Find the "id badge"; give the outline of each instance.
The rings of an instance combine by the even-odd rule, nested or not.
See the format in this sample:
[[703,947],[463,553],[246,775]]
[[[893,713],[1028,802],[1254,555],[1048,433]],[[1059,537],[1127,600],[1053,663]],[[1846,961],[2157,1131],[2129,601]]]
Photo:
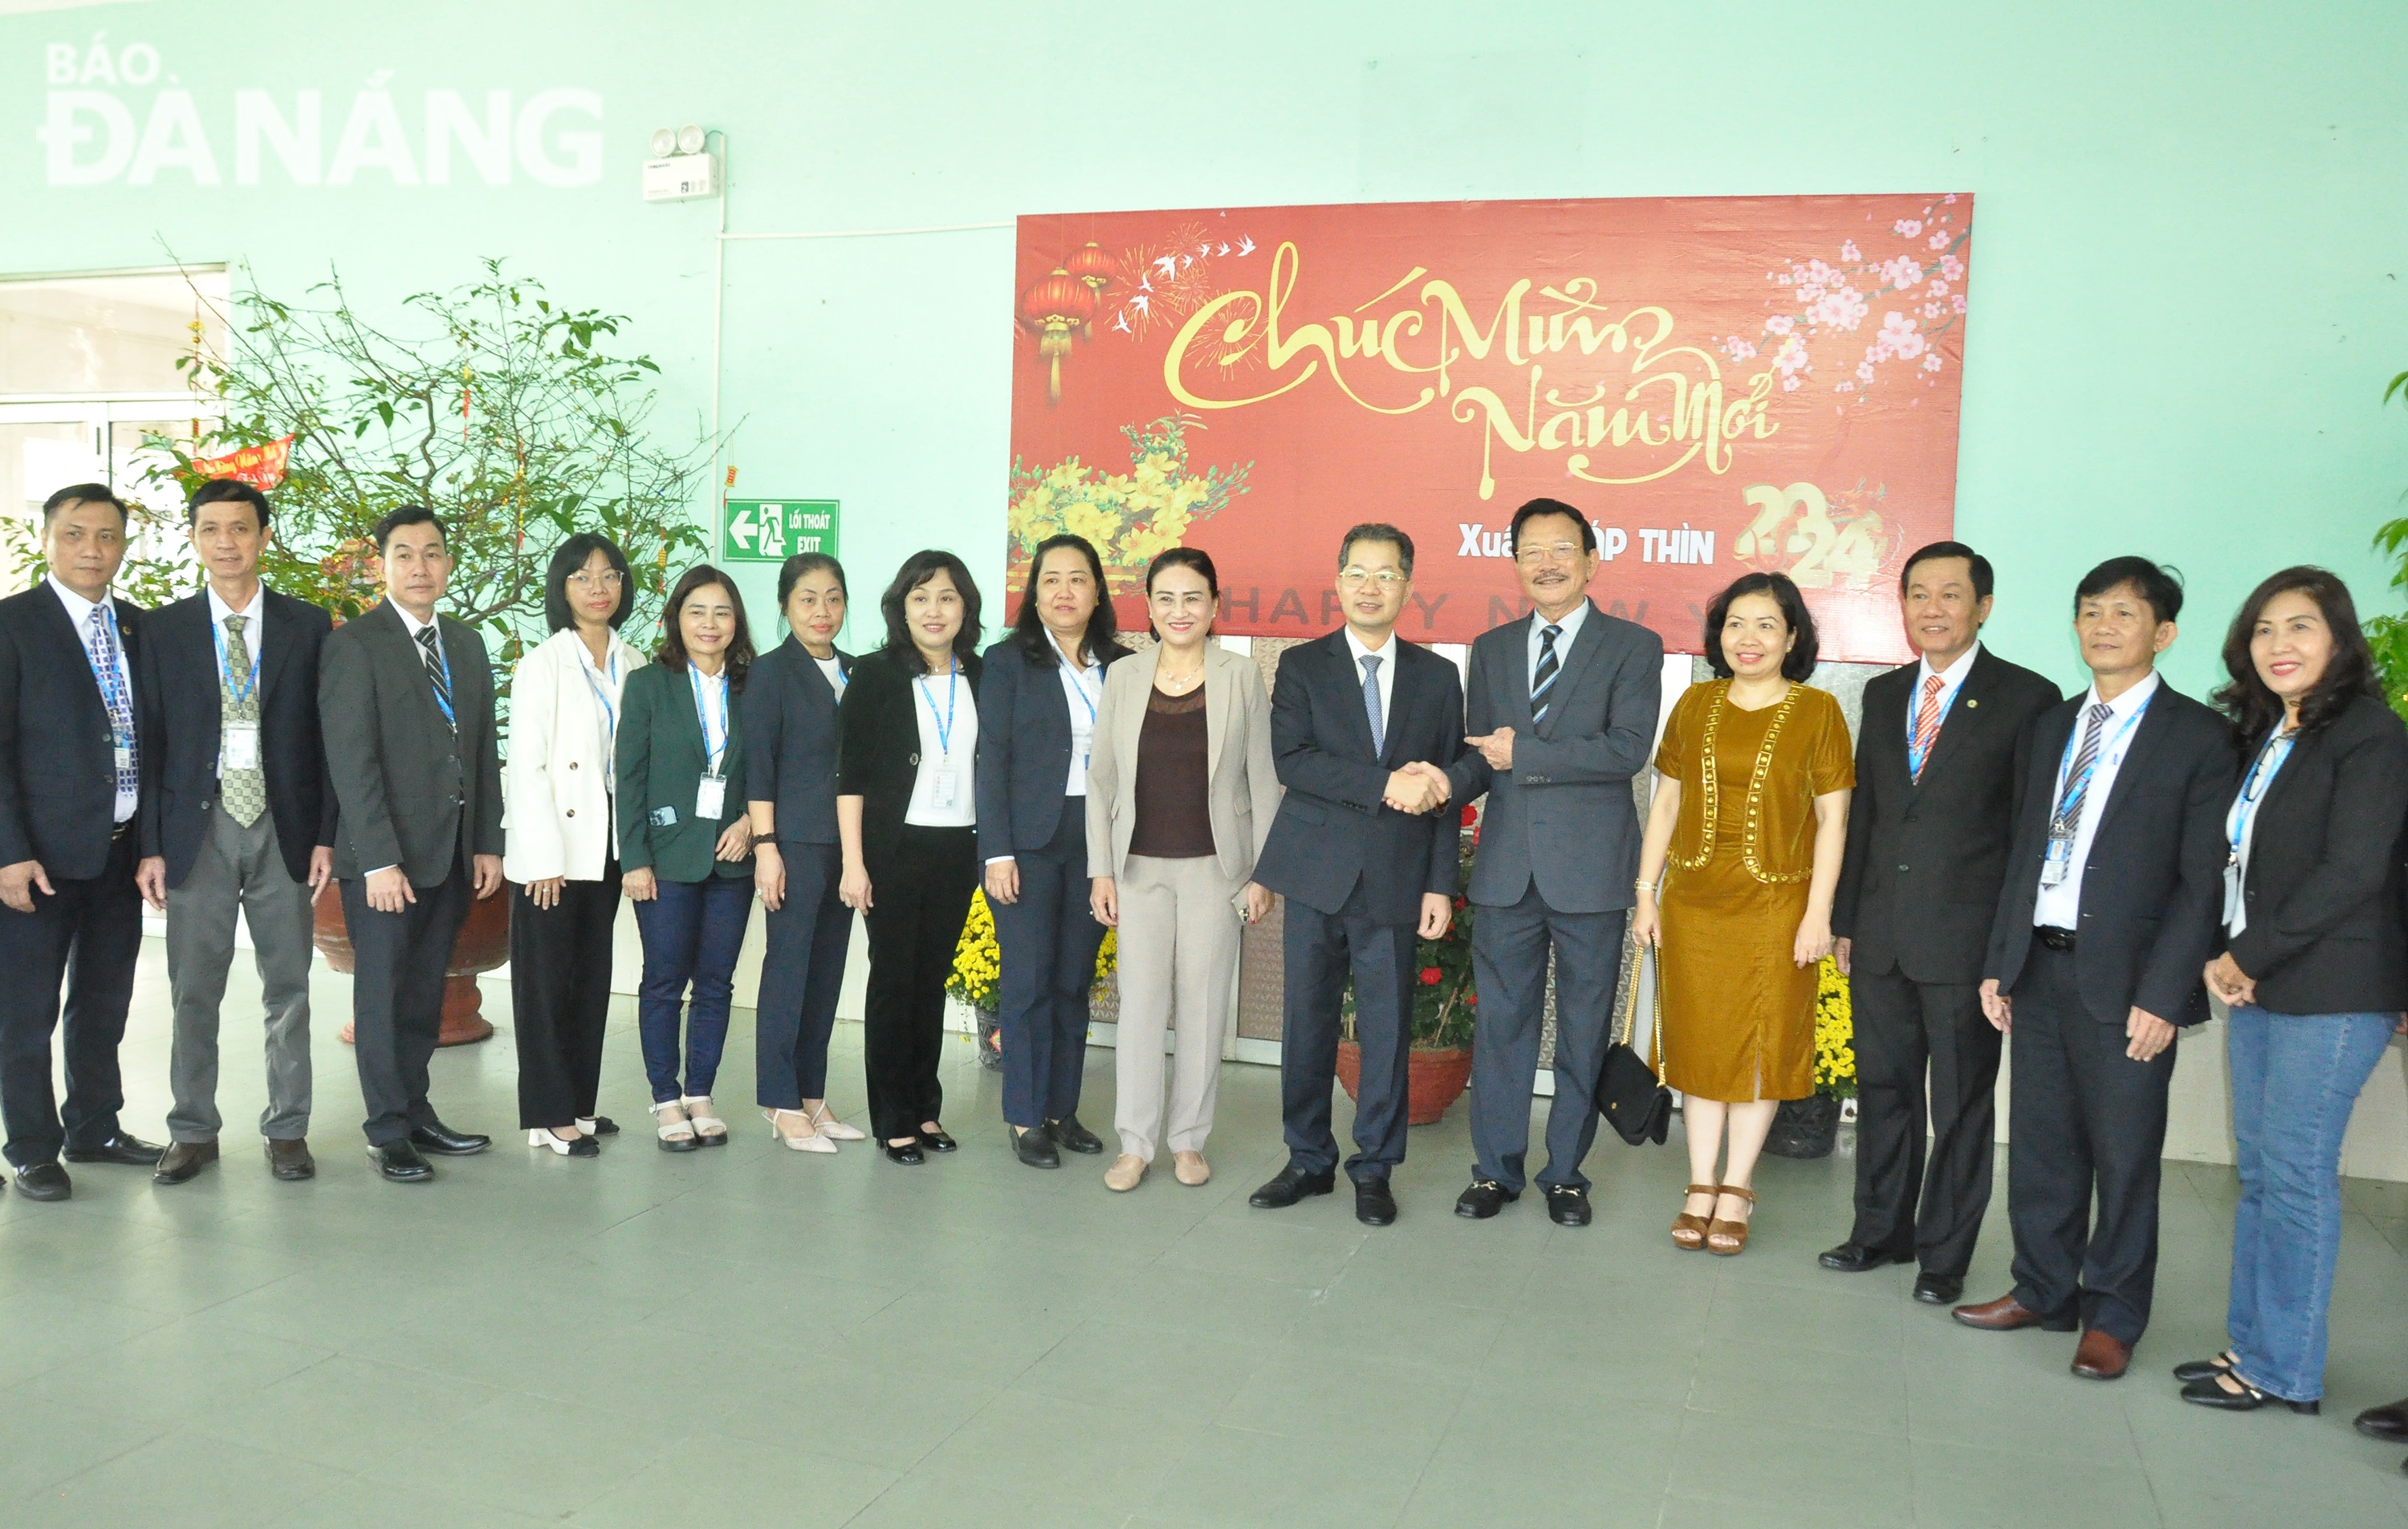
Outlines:
[[2228,859],[2223,874],[2224,894],[2221,926],[2229,929],[2240,913],[2243,897],[2243,882],[2242,868],[2237,855]]
[[2046,888],[2054,888],[2063,884],[2069,874],[2073,842],[2069,838],[2052,837],[2048,840],[2040,884]]
[[133,749],[129,745],[120,744],[113,747],[113,769],[121,774],[132,771],[135,766],[135,757]]
[[726,783],[724,777],[706,775],[699,779],[695,806],[696,821],[707,822],[717,822],[723,812]]
[[678,820],[674,807],[665,806],[652,810],[646,818],[650,826],[662,828],[674,827]]
[[930,805],[934,809],[948,810],[955,808],[958,803],[959,771],[950,768],[939,768],[931,773]]
[[257,723],[229,723],[224,729],[222,766],[225,770],[247,770],[258,768],[260,764],[259,745],[260,732]]

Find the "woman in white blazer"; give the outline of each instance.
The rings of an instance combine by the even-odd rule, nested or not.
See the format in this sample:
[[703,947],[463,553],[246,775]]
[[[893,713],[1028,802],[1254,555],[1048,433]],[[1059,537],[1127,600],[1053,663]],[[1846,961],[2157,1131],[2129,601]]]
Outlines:
[[507,776],[505,876],[515,887],[509,943],[521,1118],[530,1146],[578,1158],[598,1155],[596,1137],[618,1129],[595,1112],[609,992],[613,929],[621,898],[611,765],[622,691],[628,673],[646,660],[616,634],[633,601],[633,579],[622,550],[602,535],[580,532],[554,552],[546,578],[546,613],[552,636],[523,656],[515,671]]
[[1119,1014],[1116,1125],[1123,1150],[1104,1179],[1112,1191],[1129,1191],[1142,1179],[1164,1133],[1164,1036],[1167,1026],[1177,1036],[1167,1134],[1179,1182],[1194,1187],[1211,1178],[1202,1149],[1211,1128],[1223,1030],[1236,969],[1240,926],[1268,913],[1272,894],[1250,879],[1282,797],[1273,762],[1268,693],[1254,663],[1208,641],[1218,601],[1217,576],[1208,554],[1178,547],[1155,557],[1147,573],[1148,610],[1160,645],[1111,666],[1096,726],[1085,811],[1093,907],[1099,922],[1118,928]]

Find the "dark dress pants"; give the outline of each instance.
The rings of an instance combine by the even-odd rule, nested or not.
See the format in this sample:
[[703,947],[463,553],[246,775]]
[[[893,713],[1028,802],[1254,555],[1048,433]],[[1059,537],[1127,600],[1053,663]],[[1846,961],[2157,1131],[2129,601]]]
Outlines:
[[449,876],[439,886],[414,888],[415,899],[399,913],[378,912],[367,905],[364,879],[341,879],[338,887],[354,959],[353,1005],[354,1053],[367,1116],[363,1125],[370,1145],[380,1146],[407,1137],[411,1130],[437,1122],[427,1099],[429,1062],[438,1043],[445,980],[451,950],[474,898],[470,871],[456,859]]
[[1478,1005],[1475,1012],[1470,1122],[1478,1175],[1518,1193],[1525,1188],[1532,1093],[1543,1027],[1549,950],[1554,950],[1557,997],[1553,1094],[1546,1124],[1547,1165],[1537,1178],[1541,1188],[1590,1186],[1580,1166],[1594,1141],[1598,1117],[1593,1093],[1611,1030],[1628,910],[1571,914],[1550,910],[1533,882],[1517,903],[1507,907],[1480,906],[1473,926],[1472,950]]
[[939,1078],[946,987],[979,874],[974,828],[925,827],[906,824],[894,857],[872,870],[872,903],[866,915],[870,964],[865,1007],[865,1069],[873,1136],[882,1140],[917,1136],[925,1122],[941,1121],[942,1092]]
[[1339,1157],[1332,1129],[1332,1097],[1343,990],[1350,973],[1355,986],[1355,1036],[1362,1057],[1353,1135],[1357,1150],[1345,1165],[1349,1177],[1360,1182],[1385,1179],[1406,1155],[1407,1088],[1416,935],[1414,926],[1381,922],[1361,910],[1365,900],[1359,881],[1340,914],[1324,914],[1291,898],[1285,902],[1282,1084],[1284,1133],[1292,1165],[1310,1173],[1334,1168]]
[[656,1105],[687,1096],[706,1097],[712,1093],[730,1021],[734,974],[749,922],[754,886],[751,878],[713,875],[695,883],[656,879],[656,896],[634,905],[643,950],[643,966],[638,993],[638,1033],[648,1080]]
[[514,888],[510,936],[514,1031],[519,1065],[520,1126],[523,1129],[566,1125],[595,1115],[610,995],[613,928],[621,901],[622,868],[609,861],[598,880],[565,879],[558,901],[549,909],[538,907],[523,886]]
[[787,880],[781,907],[765,914],[766,945],[756,1002],[756,1102],[764,1108],[795,1110],[807,1099],[825,1099],[826,1056],[850,945],[853,911],[840,901],[841,850],[837,844],[781,844]]
[[1902,1259],[1914,1258],[1926,1274],[1959,1280],[1966,1275],[1992,1191],[1995,1147],[1995,1092],[2003,1038],[1982,1014],[1977,984],[1919,984],[1894,968],[1879,975],[1859,970],[1850,977],[1858,1082],[1856,1217],[1850,1240]]
[[2013,997],[2009,1213],[2014,1239],[2014,1296],[2052,1328],[2098,1328],[2128,1345],[2137,1344],[2148,1322],[2157,1253],[2161,1157],[2175,1046],[2145,1064],[2128,1058],[2125,1024],[2100,1022],[2084,1007],[2076,989],[2074,955],[2035,945]]
[[[89,879],[52,879],[55,896],[30,888],[35,910],[26,914],[0,906],[0,1117],[5,1117],[7,1159],[20,1168],[55,1162],[64,1148],[97,1148],[118,1133],[122,1096],[118,1050],[123,1035],[142,936],[139,895],[134,884],[135,841],[130,831],[114,839],[102,875]],[[61,982],[65,984],[63,1034],[66,1090],[63,1117],[52,1089],[50,1036],[62,1025]]]
[[998,936],[1003,1117],[1011,1125],[1028,1128],[1075,1113],[1081,1094],[1096,961],[1106,932],[1092,915],[1085,835],[1085,798],[1066,796],[1054,839],[1039,850],[1016,856],[1021,891],[1017,902],[992,906]]

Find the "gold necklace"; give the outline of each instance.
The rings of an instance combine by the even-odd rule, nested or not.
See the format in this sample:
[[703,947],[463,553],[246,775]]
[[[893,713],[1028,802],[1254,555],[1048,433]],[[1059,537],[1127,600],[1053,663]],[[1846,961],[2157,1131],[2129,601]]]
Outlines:
[[[1795,883],[1808,879],[1813,873],[1775,874],[1763,870],[1758,854],[1762,795],[1782,729],[1803,687],[1792,682],[1776,710],[1756,757],[1745,802],[1745,831],[1742,843],[1743,865],[1756,880],[1769,884]],[[1718,775],[1716,747],[1720,722],[1730,681],[1716,682],[1704,732],[1700,778],[1702,826],[1699,851],[1694,858],[1684,858],[1668,847],[1668,857],[1674,865],[1686,869],[1701,869],[1713,858],[1718,817]]]
[[1175,694],[1182,693],[1192,688],[1204,678],[1200,659],[1198,666],[1194,674],[1173,675],[1166,672],[1158,663],[1156,674],[1156,685]]

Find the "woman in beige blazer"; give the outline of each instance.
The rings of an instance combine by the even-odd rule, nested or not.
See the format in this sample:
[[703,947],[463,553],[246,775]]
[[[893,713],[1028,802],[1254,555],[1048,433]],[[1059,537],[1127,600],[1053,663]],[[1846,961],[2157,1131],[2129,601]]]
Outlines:
[[1164,1136],[1164,1030],[1177,1035],[1167,1135],[1180,1183],[1200,1186],[1211,1175],[1201,1151],[1211,1123],[1224,1025],[1237,964],[1240,921],[1256,922],[1270,908],[1271,894],[1250,878],[1282,796],[1273,764],[1268,693],[1252,659],[1223,650],[1207,640],[1219,601],[1214,565],[1202,551],[1178,547],[1156,556],[1146,575],[1149,612],[1160,645],[1111,666],[1096,722],[1086,802],[1088,852],[1095,916],[1119,932],[1118,1130],[1123,1150],[1105,1177],[1114,1192],[1137,1187]]

